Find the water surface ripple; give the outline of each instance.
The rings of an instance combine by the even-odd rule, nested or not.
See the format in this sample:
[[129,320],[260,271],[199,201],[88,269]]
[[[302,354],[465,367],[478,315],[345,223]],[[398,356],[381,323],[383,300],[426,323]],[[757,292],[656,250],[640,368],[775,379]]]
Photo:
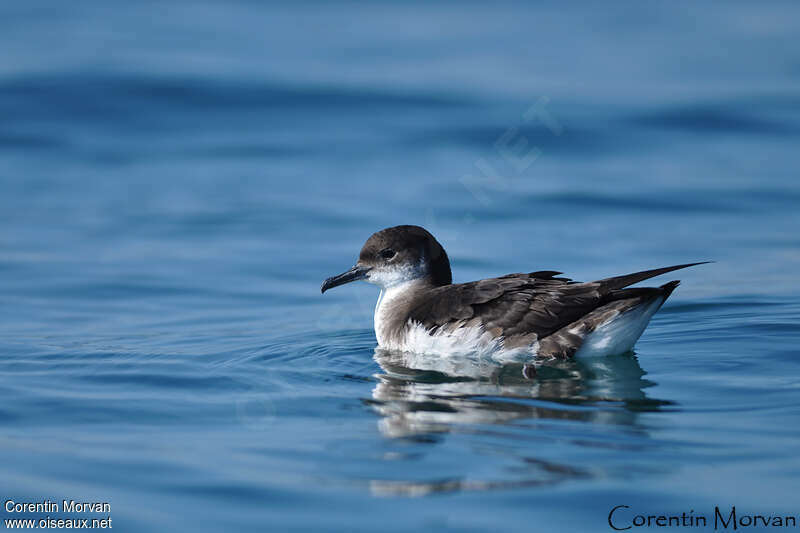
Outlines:
[[[21,501],[110,501],[115,528],[124,531],[399,531],[403,530],[606,531],[608,510],[621,503],[643,512],[713,512],[714,504],[767,514],[796,512],[800,345],[800,183],[795,175],[800,122],[797,4],[776,2],[667,10],[630,1],[598,13],[590,4],[467,3],[285,4],[179,2],[164,6],[86,2],[68,9],[47,0],[32,6],[0,6],[0,235],[0,496]],[[448,249],[457,282],[520,271],[555,269],[575,279],[591,279],[689,261],[717,261],[664,278],[684,281],[630,354],[589,361],[550,362],[527,374],[522,364],[501,367],[381,352],[371,331],[376,289],[357,284],[319,295],[320,281],[350,266],[369,233],[400,222],[426,225]]]

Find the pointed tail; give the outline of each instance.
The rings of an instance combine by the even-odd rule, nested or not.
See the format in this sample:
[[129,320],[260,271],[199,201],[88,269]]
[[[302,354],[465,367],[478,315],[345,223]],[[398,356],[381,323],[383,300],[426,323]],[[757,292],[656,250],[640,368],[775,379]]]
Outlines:
[[697,265],[710,263],[713,261],[705,261],[703,262],[698,262],[678,265],[643,271],[626,275],[602,279],[598,280],[607,290],[611,291],[623,288],[647,279],[663,274]]

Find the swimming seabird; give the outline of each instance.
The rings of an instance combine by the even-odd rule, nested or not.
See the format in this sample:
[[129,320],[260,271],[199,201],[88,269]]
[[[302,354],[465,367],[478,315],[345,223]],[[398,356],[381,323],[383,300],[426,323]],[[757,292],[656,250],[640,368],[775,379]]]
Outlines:
[[346,272],[326,279],[321,286],[322,293],[331,288],[357,280],[365,280],[382,288],[374,313],[374,327],[379,347],[392,350],[449,354],[458,352],[521,353],[543,357],[564,358],[587,355],[599,356],[623,353],[631,350],[654,314],[678,285],[680,281],[671,281],[659,287],[625,288],[649,278],[702,263],[690,263],[649,270],[588,282],[575,282],[554,271],[519,273],[453,285],[449,259],[443,247],[427,230],[419,226],[403,225],[381,230],[371,235],[362,248],[357,263]]

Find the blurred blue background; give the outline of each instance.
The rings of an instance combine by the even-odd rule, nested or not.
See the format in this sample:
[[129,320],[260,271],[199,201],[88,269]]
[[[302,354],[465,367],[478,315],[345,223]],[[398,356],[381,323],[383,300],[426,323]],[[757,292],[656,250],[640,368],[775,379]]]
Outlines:
[[[115,529],[126,531],[232,531],[250,528],[291,531],[451,530],[455,531],[608,530],[607,511],[621,503],[643,512],[713,513],[714,504],[764,513],[796,511],[800,331],[798,142],[800,138],[800,5],[795,2],[651,3],[469,2],[61,2],[35,1],[0,4],[0,425],[0,497],[18,501],[71,499],[111,502]],[[456,382],[437,375],[392,375],[373,354],[374,287],[353,285],[319,296],[320,281],[349,267],[371,232],[396,224],[420,224],[434,233],[450,254],[456,282],[520,271],[556,269],[576,279],[592,279],[687,261],[718,261],[675,275],[684,281],[641,339],[636,353],[589,364],[556,364],[530,383],[514,375]]]

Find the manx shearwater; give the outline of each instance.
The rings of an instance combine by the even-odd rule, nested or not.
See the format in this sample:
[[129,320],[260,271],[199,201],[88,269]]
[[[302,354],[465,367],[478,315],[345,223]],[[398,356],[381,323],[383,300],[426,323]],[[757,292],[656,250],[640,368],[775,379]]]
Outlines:
[[680,281],[671,281],[658,287],[627,288],[634,284],[659,275],[703,263],[689,263],[650,270],[588,282],[575,282],[554,271],[519,273],[453,285],[449,259],[443,247],[427,230],[419,226],[403,225],[385,229],[371,235],[362,248],[357,263],[350,270],[325,280],[320,291],[358,280],[365,280],[382,288],[374,313],[374,328],[379,346],[386,349],[416,352],[449,354],[471,351],[562,358],[587,355],[598,356],[622,353],[631,350],[655,313],[678,285]]

